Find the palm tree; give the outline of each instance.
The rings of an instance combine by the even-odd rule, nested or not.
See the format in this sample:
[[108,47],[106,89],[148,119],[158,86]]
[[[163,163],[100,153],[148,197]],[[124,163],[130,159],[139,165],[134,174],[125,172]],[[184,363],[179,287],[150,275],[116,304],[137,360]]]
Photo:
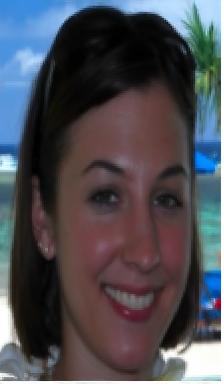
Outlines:
[[207,29],[202,22],[196,5],[193,4],[191,11],[186,14],[186,20],[182,20],[188,32],[187,40],[193,52],[196,62],[196,90],[198,103],[197,107],[200,132],[203,134],[204,130],[206,114],[209,109],[209,106],[215,108],[217,124],[215,129],[220,130],[221,114],[221,60],[220,47],[218,41],[218,35],[213,23],[211,23]]

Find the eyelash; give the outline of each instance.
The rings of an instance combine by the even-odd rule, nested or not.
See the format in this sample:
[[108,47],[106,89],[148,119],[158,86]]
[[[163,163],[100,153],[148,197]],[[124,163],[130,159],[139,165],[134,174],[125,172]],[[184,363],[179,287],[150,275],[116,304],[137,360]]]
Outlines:
[[[161,193],[156,199],[154,202],[154,205],[157,206],[162,203],[162,207],[165,209],[171,210],[181,208],[183,207],[183,201],[173,194],[169,193]],[[171,206],[170,204],[171,202]]]
[[[97,206],[97,208],[109,210],[112,210],[117,208],[119,204],[119,194],[114,190],[110,188],[106,188],[104,189],[100,189],[91,194],[91,195],[88,199],[91,203]],[[160,194],[153,200],[153,202],[154,206],[158,206],[166,210],[172,210],[179,209],[183,207],[183,201],[176,196],[175,194],[165,192]],[[113,199],[112,201],[110,200],[113,195]],[[114,202],[114,196],[116,200]]]
[[[92,194],[91,195],[88,200],[99,208],[106,209],[111,209],[116,208],[119,202],[119,198],[118,193],[116,193],[113,189],[107,188],[103,189],[100,189],[96,191]],[[112,197],[110,196],[114,196],[116,197],[116,201],[109,201],[109,197]]]

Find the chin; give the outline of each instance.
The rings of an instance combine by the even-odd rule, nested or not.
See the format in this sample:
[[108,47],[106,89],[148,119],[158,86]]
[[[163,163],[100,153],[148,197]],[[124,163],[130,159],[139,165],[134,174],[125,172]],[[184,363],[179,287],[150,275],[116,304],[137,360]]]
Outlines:
[[147,346],[144,342],[138,345],[137,343],[122,345],[117,344],[116,348],[110,353],[110,360],[113,366],[117,370],[121,371],[128,373],[136,373],[146,369],[150,369],[150,367],[155,358],[158,347],[150,348],[150,344],[147,343]]

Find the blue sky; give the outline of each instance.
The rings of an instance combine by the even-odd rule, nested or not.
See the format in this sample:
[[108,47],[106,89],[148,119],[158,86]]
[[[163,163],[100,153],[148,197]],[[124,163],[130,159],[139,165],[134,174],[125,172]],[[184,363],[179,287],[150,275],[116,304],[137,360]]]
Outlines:
[[[22,125],[32,80],[40,65],[51,43],[58,28],[64,20],[72,13],[88,5],[111,5],[129,11],[150,11],[157,12],[168,19],[182,34],[186,34],[181,21],[192,4],[192,0],[100,0],[102,1],[85,0],[0,0],[0,114],[1,118],[0,123],[0,144],[17,144],[20,138]],[[203,22],[208,25],[212,20],[220,32],[220,16],[220,0],[195,0]],[[212,119],[207,127],[206,134],[206,139],[215,139],[214,131],[212,128]]]

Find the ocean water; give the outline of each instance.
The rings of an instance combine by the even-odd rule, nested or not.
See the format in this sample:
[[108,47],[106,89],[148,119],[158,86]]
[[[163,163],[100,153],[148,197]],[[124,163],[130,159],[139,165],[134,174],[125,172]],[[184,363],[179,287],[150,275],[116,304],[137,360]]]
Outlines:
[[198,207],[198,216],[199,230],[202,247],[203,264],[204,270],[209,270],[220,269],[221,263],[221,182],[220,175],[200,175],[197,177],[197,181],[198,197],[197,201]]
[[[221,247],[221,236],[220,197],[220,175],[197,175],[197,194],[198,212],[199,232],[201,237],[203,261],[203,266],[204,270],[220,269]],[[13,226],[12,213],[13,183],[4,181],[4,183],[0,183],[0,295],[5,294],[8,281],[8,276],[11,240],[12,236],[12,230]],[[220,161],[220,143],[213,144],[207,143],[211,145],[206,146],[200,150],[207,155],[211,157],[218,162]],[[12,151],[8,146],[4,148],[0,147],[0,153],[10,153],[17,158],[17,149],[15,146]]]

